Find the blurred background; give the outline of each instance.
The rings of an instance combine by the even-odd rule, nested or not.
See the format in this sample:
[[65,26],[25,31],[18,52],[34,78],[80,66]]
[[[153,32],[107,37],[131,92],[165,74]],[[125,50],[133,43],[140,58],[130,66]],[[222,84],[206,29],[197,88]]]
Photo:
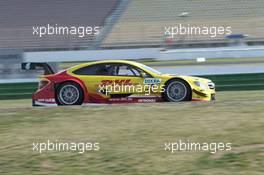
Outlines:
[[[264,175],[264,122],[263,117],[264,93],[264,0],[258,0],[0,0],[0,175],[19,175],[60,174],[67,175],[80,174],[99,175],[103,174],[112,175],[235,175]],[[127,59],[141,62],[165,73],[192,75],[209,78],[216,83],[217,101],[210,103],[191,102],[181,103],[161,103],[126,105],[91,105],[70,107],[33,108],[31,104],[31,95],[37,90],[38,77],[44,72],[40,70],[21,70],[21,62],[49,63],[58,71],[82,62],[109,59]],[[32,142],[48,142],[46,140],[68,142],[100,142],[101,151],[82,154],[74,152],[47,152],[40,154],[32,151]],[[173,154],[164,151],[164,142],[175,142],[180,140],[201,143],[232,143],[232,151],[220,151],[216,154],[196,151],[184,151]],[[165,33],[165,27],[179,26],[179,24],[186,26],[216,26],[231,27],[232,34],[213,36],[207,35],[175,35],[170,39]],[[100,34],[81,37],[74,35],[34,35],[33,27],[48,26],[100,26]]]
[[[234,88],[239,86],[243,89],[263,89],[264,85],[261,73],[264,73],[264,4],[262,0],[219,0],[215,1],[209,0],[102,0],[95,1],[89,0],[45,0],[11,0],[0,2],[0,83],[8,87],[7,83],[32,83],[37,82],[37,78],[43,71],[26,71],[21,69],[21,62],[48,62],[53,64],[56,70],[64,69],[81,62],[110,59],[127,59],[139,61],[151,66],[165,73],[206,76],[211,78],[218,83],[218,90]],[[100,35],[88,35],[84,37],[79,37],[75,35],[45,35],[41,37],[33,34],[33,27],[46,25],[61,26],[100,26]],[[175,35],[172,39],[165,34],[165,27],[180,25],[187,26],[210,27],[214,26],[231,27],[232,34],[213,36],[198,34],[192,35]],[[221,81],[226,79],[226,73],[238,82],[232,84]],[[34,89],[27,87],[31,90],[22,91],[19,93],[30,93]],[[6,89],[2,90],[6,94]]]

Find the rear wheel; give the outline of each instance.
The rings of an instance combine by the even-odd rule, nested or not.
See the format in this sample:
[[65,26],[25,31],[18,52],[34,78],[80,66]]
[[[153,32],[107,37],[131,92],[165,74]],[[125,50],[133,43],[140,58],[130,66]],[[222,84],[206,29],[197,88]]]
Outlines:
[[172,102],[189,101],[191,100],[192,96],[191,89],[189,85],[184,81],[179,79],[175,79],[168,82],[165,88],[164,97],[166,101]]
[[58,105],[81,105],[83,102],[83,91],[81,87],[76,83],[72,82],[65,82],[65,83],[60,84],[56,91],[56,101]]

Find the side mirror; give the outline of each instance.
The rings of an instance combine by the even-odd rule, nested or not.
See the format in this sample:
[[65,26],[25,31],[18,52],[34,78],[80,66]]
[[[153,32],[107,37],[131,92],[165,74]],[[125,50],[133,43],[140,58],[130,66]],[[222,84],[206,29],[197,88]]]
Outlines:
[[147,74],[146,73],[142,71],[143,72],[140,72],[141,77],[146,78],[147,76]]

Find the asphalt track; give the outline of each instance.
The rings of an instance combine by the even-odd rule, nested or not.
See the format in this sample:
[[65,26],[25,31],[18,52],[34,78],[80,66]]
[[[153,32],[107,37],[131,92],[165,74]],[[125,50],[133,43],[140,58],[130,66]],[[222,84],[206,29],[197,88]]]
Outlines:
[[155,68],[161,72],[164,73],[176,74],[181,75],[211,75],[228,74],[232,74],[251,73],[264,73],[264,63],[249,63],[247,64],[224,64],[204,65],[186,65],[174,66],[154,67]]

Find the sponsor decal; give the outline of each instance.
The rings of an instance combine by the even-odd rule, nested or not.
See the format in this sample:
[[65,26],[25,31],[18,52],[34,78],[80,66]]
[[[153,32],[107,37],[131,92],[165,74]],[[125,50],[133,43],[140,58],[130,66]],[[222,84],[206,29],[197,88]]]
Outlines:
[[51,99],[37,99],[37,101],[41,102],[54,103],[55,101],[55,99],[53,98],[49,98]]
[[131,98],[110,98],[109,101],[114,102],[121,102],[125,101],[126,102],[133,101],[133,99]]
[[156,102],[156,99],[138,99],[138,102],[141,103],[149,103]]
[[131,79],[122,79],[120,80],[102,80],[100,85],[103,86],[115,84],[118,85],[132,85],[131,81],[130,83]]
[[161,83],[161,79],[157,78],[145,78],[143,82],[143,84],[160,84]]

